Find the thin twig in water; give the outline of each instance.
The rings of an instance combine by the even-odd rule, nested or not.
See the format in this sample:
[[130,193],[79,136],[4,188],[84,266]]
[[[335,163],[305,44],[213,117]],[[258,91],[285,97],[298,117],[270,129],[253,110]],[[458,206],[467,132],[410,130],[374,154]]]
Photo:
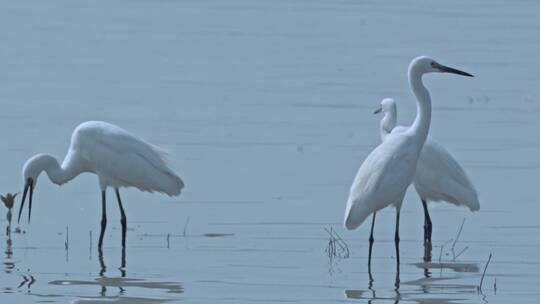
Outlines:
[[479,292],[482,292],[482,288],[483,282],[486,272],[487,269],[489,264],[492,257],[492,253],[490,253],[489,257],[485,266],[483,273],[481,277],[480,285],[478,287]]
[[340,247],[343,253],[343,258],[348,258],[350,254],[350,252],[348,246],[344,240],[341,237],[332,227],[331,229],[331,233],[332,231],[335,236],[337,241],[338,241],[337,243]]
[[28,283],[27,287],[29,290],[31,286],[35,283],[36,279],[31,275],[29,275],[30,279],[29,278],[29,283]]
[[445,245],[444,244],[442,245],[441,246],[439,257],[439,263],[441,267],[440,268],[440,276],[442,276],[442,274],[443,268],[441,264],[442,264],[442,256],[443,250]]
[[350,257],[350,251],[347,244],[337,233],[333,228],[327,229],[329,228],[322,228],[327,232],[329,236],[329,241],[325,251],[330,259],[336,258],[336,257],[345,259]]
[[330,238],[327,246],[325,250],[325,251],[330,259],[331,261],[337,255],[336,252],[335,241],[331,238]]
[[24,275],[22,275],[23,279],[23,281],[19,284],[17,288],[20,288],[28,282],[30,280]]
[[329,239],[328,244],[325,250],[325,251],[330,259],[332,260],[333,258],[337,256],[336,249],[335,240],[332,233],[326,228],[322,228],[329,234]]
[[461,250],[458,254],[454,256],[454,261],[470,247],[468,246],[467,246]]
[[69,249],[69,228],[70,227],[66,226],[66,235],[65,246],[65,250],[68,251]]
[[464,218],[460,227],[457,234],[455,239],[452,245],[451,250],[454,251],[456,243],[458,242],[460,236],[466,219]]
[[183,236],[186,237],[187,228],[189,223],[190,217],[187,217],[187,218],[184,228],[183,232]]
[[90,229],[89,234],[89,260],[92,260],[92,232]]
[[455,239],[451,238],[449,239],[442,245],[446,246],[447,245]]

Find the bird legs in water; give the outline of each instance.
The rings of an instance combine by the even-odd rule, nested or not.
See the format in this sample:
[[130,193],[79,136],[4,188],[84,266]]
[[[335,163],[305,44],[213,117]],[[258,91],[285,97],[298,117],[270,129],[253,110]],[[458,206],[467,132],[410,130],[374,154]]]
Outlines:
[[[107,223],[106,210],[106,192],[102,190],[102,211],[101,226],[101,230],[98,245],[99,250],[101,250],[105,231]],[[127,219],[125,215],[125,212],[123,207],[118,189],[115,189],[116,194],[120,210],[121,215],[122,233],[122,247],[125,248],[126,235],[127,227]]]
[[124,208],[123,208],[120,196],[118,189],[115,189],[116,194],[121,214],[122,234],[122,247],[125,248],[126,235],[127,227],[127,219],[125,215]]
[[395,237],[395,247],[396,251],[397,269],[398,274],[399,272],[400,261],[399,244],[400,240],[399,235],[399,231],[400,211],[400,207],[398,207],[396,211],[396,218]]
[[425,220],[424,229],[424,241],[427,242],[431,243],[432,228],[432,224],[429,213],[426,200],[422,199],[422,203],[424,211]]
[[106,227],[107,222],[106,211],[106,193],[103,189],[102,194],[102,211],[101,226],[101,230],[98,245],[99,250],[101,251],[104,234]]
[[368,268],[371,275],[371,265],[372,249],[374,241],[373,233],[374,227],[375,222],[376,212],[374,212],[372,218],[372,222],[370,235],[369,242],[369,247],[368,264]]
[[[397,209],[396,219],[395,238],[396,260],[397,258],[397,269],[399,273],[400,256],[399,253],[399,240],[400,242],[399,233],[399,232],[400,209]],[[371,265],[372,249],[374,241],[373,234],[374,226],[375,222],[376,212],[374,212],[372,218],[372,222],[370,235],[369,242],[368,268],[369,272],[371,272]]]
[[431,243],[432,229],[432,224],[429,213],[426,200],[422,199],[422,203],[424,212],[425,219],[424,230],[424,261],[427,262],[431,261],[432,241]]

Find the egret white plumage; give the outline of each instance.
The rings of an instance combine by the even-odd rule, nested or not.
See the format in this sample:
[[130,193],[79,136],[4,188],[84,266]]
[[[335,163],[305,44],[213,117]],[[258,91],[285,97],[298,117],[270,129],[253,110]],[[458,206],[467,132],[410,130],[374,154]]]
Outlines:
[[443,73],[451,73],[472,77],[472,75],[462,71],[445,66],[426,56],[421,56],[412,60],[408,69],[408,76],[410,88],[417,100],[417,115],[412,125],[402,132],[390,133],[381,144],[372,151],[363,162],[358,171],[350,190],[345,212],[344,224],[347,229],[352,230],[361,225],[369,215],[373,213],[370,238],[368,265],[371,265],[371,256],[373,241],[373,231],[376,212],[386,207],[393,205],[396,209],[395,243],[397,264],[399,267],[399,224],[400,210],[406,190],[413,180],[418,159],[429,130],[431,119],[431,99],[428,91],[423,84],[422,79],[423,74],[436,72]]
[[122,246],[125,247],[127,221],[118,188],[125,187],[134,187],[142,191],[152,192],[156,191],[172,196],[178,196],[185,184],[165,162],[163,150],[128,132],[119,127],[109,123],[97,121],[89,121],[80,124],[72,134],[70,147],[63,161],[61,167],[54,156],[46,154],[38,154],[27,160],[23,167],[23,174],[24,190],[18,218],[20,220],[27,193],[29,193],[28,221],[30,222],[33,194],[39,176],[44,170],[52,182],[61,186],[82,173],[87,172],[97,174],[102,195],[102,208],[101,231],[99,241],[99,248],[101,248],[107,221],[106,216],[106,188],[114,187],[121,215],[122,233]]
[[[479,210],[480,206],[477,193],[472,183],[461,166],[449,152],[442,146],[428,136],[425,142],[417,162],[417,166],[414,181],[414,185],[417,192],[421,199],[424,212],[424,242],[427,246],[431,246],[432,224],[428,209],[427,202],[432,202],[445,201],[453,204],[457,206],[464,206],[473,211]],[[381,139],[383,142],[390,133],[407,131],[407,128],[402,126],[396,126],[397,114],[397,107],[395,101],[390,98],[386,98],[381,101],[381,105],[375,112],[384,114],[380,124]],[[424,258],[428,259],[427,254]]]

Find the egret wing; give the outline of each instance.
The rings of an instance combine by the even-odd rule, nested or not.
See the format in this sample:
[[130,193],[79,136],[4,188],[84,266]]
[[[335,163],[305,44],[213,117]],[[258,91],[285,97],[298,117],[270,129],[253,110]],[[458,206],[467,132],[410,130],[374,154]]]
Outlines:
[[102,122],[99,127],[79,128],[77,140],[72,146],[73,150],[83,146],[80,153],[92,170],[109,183],[118,187],[127,187],[132,186],[144,191],[156,191],[165,193],[169,195],[178,195],[184,185],[182,181],[165,162],[163,151],[130,133],[118,127]]
[[420,195],[426,199],[436,201],[443,200],[458,205],[464,205],[475,211],[479,209],[479,202],[475,188],[463,169],[454,157],[442,146],[430,138],[428,138],[419,157],[415,179],[415,186]]

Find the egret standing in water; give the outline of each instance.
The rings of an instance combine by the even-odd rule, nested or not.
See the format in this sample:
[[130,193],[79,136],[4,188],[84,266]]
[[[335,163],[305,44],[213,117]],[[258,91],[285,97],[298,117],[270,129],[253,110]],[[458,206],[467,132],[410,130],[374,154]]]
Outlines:
[[436,72],[443,73],[451,73],[472,77],[472,75],[462,71],[445,66],[428,57],[422,56],[413,59],[408,68],[408,76],[410,87],[417,100],[417,115],[412,125],[402,132],[390,133],[381,144],[370,153],[360,167],[352,185],[346,207],[344,222],[345,227],[350,230],[354,229],[361,225],[369,215],[373,214],[369,244],[369,252],[368,265],[371,265],[371,256],[373,241],[373,231],[376,212],[392,204],[396,209],[395,242],[397,266],[399,272],[399,224],[400,210],[407,187],[412,183],[415,174],[417,161],[429,131],[431,116],[431,99],[428,91],[423,84],[422,79],[423,74]]
[[[447,150],[428,136],[418,159],[416,171],[414,179],[414,186],[421,199],[424,212],[424,244],[426,248],[425,261],[430,260],[432,227],[432,223],[428,209],[427,202],[445,201],[458,206],[464,206],[473,211],[479,210],[480,206],[477,193],[473,185],[460,165]],[[397,114],[397,109],[395,101],[390,98],[386,98],[381,101],[380,107],[374,113],[383,113],[384,115],[380,123],[380,128],[381,138],[383,142],[390,133],[397,133],[406,131],[408,127],[396,126]]]
[[52,182],[58,185],[62,185],[82,173],[89,172],[98,175],[102,199],[102,207],[101,230],[99,241],[99,248],[101,249],[107,221],[106,214],[106,189],[111,186],[115,191],[121,215],[122,233],[122,247],[125,248],[126,230],[127,221],[120,197],[119,188],[124,187],[135,187],[142,191],[152,192],[156,191],[172,196],[178,196],[185,184],[172,170],[165,162],[163,150],[124,130],[119,127],[105,122],[89,121],[79,125],[72,134],[70,147],[61,166],[53,156],[45,154],[38,154],[27,160],[23,167],[23,174],[24,190],[18,218],[20,220],[27,193],[29,193],[28,221],[30,221],[33,193],[39,176],[44,170]]

